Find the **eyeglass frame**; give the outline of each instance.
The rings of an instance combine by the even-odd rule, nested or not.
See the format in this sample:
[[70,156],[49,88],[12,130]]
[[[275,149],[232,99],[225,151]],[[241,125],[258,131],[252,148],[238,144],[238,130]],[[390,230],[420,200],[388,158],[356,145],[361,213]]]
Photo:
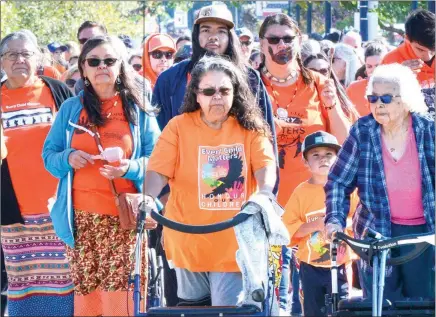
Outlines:
[[[100,66],[103,61],[104,66],[110,67],[114,66],[119,59],[115,58],[106,58],[102,59],[98,58],[87,58],[83,60],[83,64],[86,61],[89,67],[95,68]],[[90,60],[98,60],[99,62],[98,64],[94,66],[90,64]],[[113,63],[108,64],[108,60],[113,60]]]
[[[378,102],[378,100],[380,100],[382,104],[391,104],[393,100],[393,98],[397,97],[401,97],[401,95],[397,95],[385,94],[380,96],[376,95],[367,95],[366,97],[368,101],[370,104],[374,104]],[[385,99],[385,101],[381,98],[387,98],[385,97],[390,97],[390,98],[389,102],[385,102],[388,101]],[[375,97],[376,98],[372,103],[370,100],[371,97]]]
[[[293,36],[287,35],[286,36],[280,37],[276,36],[264,37],[262,38],[267,40],[268,44],[273,45],[278,45],[282,39],[285,44],[290,44],[299,36],[297,35]],[[290,39],[289,41],[285,41],[285,39]]]
[[[149,54],[152,58],[156,59],[160,59],[165,56],[165,59],[170,60],[174,59],[175,55],[175,52],[169,51],[165,51],[155,50],[149,53]],[[152,55],[156,54],[159,54],[160,52],[160,57],[156,57]],[[171,54],[171,57],[169,58],[166,56],[169,54]]]
[[[230,87],[223,87],[225,86],[217,88],[212,87],[202,88],[204,89],[199,88],[197,89],[197,93],[208,97],[212,97],[219,92],[220,96],[228,96],[233,91],[233,87],[229,88]],[[203,93],[207,90],[209,90],[212,92],[213,90],[213,94],[207,94]],[[227,90],[229,91],[224,91]]]
[[[6,59],[10,61],[17,61],[19,56],[21,55],[23,58],[27,60],[36,55],[36,52],[32,51],[17,52],[9,51],[1,55],[2,59],[4,56],[5,58]],[[18,56],[14,59],[12,59],[6,56],[7,55],[9,54],[10,56],[10,53],[15,54]],[[31,55],[27,57],[23,55],[25,53],[31,53]]]

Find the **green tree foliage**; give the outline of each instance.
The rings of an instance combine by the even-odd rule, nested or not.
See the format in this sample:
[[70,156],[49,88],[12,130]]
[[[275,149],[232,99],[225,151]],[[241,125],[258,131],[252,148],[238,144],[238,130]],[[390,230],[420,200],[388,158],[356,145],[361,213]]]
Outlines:
[[107,28],[110,34],[116,35],[121,34],[126,34],[135,38],[142,38],[143,30],[143,15],[140,13],[131,15],[130,12],[139,6],[137,2],[127,1],[1,1],[1,37],[20,29],[28,29],[35,33],[41,45],[47,44],[54,41],[64,42],[70,40],[76,40],[76,33],[80,25],[87,20],[103,22]]

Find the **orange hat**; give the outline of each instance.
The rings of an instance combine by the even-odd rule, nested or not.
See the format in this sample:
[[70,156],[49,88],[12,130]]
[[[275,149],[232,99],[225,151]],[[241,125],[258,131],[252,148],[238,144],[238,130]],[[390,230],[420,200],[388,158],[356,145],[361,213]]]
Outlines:
[[149,42],[148,43],[148,52],[152,52],[159,49],[164,48],[172,50],[175,52],[176,50],[176,46],[174,41],[171,37],[166,34],[158,34],[152,37],[151,37]]
[[143,58],[142,56],[143,64],[143,76],[149,80],[153,88],[156,82],[158,76],[154,72],[151,67],[151,65],[149,53],[158,49],[164,48],[169,49],[175,52],[176,50],[176,46],[174,41],[169,35],[160,33],[155,33],[148,36],[145,40],[143,46]]

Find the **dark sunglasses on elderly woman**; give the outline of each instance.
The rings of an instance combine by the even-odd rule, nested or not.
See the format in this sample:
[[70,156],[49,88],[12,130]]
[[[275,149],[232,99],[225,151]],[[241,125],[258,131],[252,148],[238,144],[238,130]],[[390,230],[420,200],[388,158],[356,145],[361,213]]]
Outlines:
[[103,59],[95,58],[87,58],[86,60],[89,66],[92,67],[97,67],[102,64],[100,63],[103,62],[104,62],[105,65],[109,67],[113,66],[117,61],[119,59],[113,58],[107,58]]
[[213,96],[218,92],[223,96],[228,96],[230,93],[232,89],[231,88],[223,87],[218,88],[220,89],[213,88],[209,88],[199,89],[198,91],[199,93],[209,97]]
[[375,103],[380,99],[382,103],[386,104],[390,104],[391,103],[393,98],[396,97],[400,97],[399,95],[395,95],[395,96],[388,94],[386,94],[381,96],[373,95],[367,95],[367,98],[370,103]]

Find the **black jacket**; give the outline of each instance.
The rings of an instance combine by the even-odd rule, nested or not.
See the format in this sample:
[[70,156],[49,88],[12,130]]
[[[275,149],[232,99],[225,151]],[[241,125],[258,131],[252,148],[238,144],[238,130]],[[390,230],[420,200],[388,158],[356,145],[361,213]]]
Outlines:
[[[16,223],[24,223],[16,197],[9,172],[7,158],[2,161],[1,168],[1,225],[10,225]],[[65,100],[73,96],[73,95],[66,85],[60,81],[44,76],[39,76],[49,88],[52,94],[55,104],[56,109],[59,110],[60,107]],[[3,85],[4,81],[0,84]]]

